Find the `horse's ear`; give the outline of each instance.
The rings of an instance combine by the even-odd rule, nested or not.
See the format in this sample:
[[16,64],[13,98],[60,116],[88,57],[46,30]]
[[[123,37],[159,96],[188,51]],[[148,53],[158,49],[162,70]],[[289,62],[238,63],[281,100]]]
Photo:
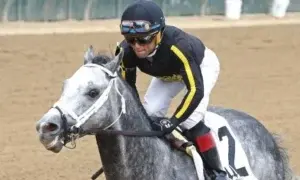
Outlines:
[[105,65],[106,68],[109,69],[112,73],[113,71],[113,73],[117,71],[119,67],[124,55],[124,51],[123,48],[120,48],[120,49],[118,53],[110,62]]
[[94,57],[95,57],[94,52],[93,46],[91,45],[85,53],[84,56],[84,64],[91,63]]

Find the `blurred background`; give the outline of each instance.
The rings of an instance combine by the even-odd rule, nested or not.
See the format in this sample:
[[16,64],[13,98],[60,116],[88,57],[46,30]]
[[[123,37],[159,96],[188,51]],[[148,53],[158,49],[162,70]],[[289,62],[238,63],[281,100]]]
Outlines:
[[[126,6],[135,0],[0,0],[0,180],[87,180],[101,165],[94,137],[88,136],[77,141],[77,146],[75,150],[63,149],[58,155],[48,151],[40,144],[35,128],[35,123],[59,98],[64,80],[72,75],[83,63],[83,55],[88,46],[92,44],[97,51],[110,53],[118,42],[124,40],[119,31],[119,18]],[[300,0],[156,0],[166,14],[168,23],[177,26],[198,37],[210,48],[215,51],[221,62],[221,70],[219,78],[211,94],[210,104],[241,110],[257,118],[270,131],[279,135],[282,139],[281,146],[285,148],[290,158],[290,166],[295,174],[300,174],[300,135],[299,131],[300,103],[300,60]],[[152,78],[138,71],[137,86],[142,99]],[[173,101],[168,114],[172,114],[181,101],[182,93]],[[104,176],[100,176],[99,180],[105,180]],[[63,29],[64,33],[55,33]]]
[[[2,16],[1,21],[15,21],[19,20],[24,21],[53,21],[74,19],[79,20],[106,19],[120,17],[125,7],[135,0],[0,0],[0,13]],[[155,0],[162,8],[167,16],[183,16],[216,15],[225,15],[229,18],[238,19],[240,13],[251,14],[259,13],[266,14],[270,14],[277,17],[283,17],[286,12],[300,12],[300,0]]]

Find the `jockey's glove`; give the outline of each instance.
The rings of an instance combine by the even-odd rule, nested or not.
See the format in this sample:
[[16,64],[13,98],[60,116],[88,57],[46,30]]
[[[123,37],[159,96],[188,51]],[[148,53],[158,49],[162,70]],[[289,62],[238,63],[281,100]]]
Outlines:
[[153,121],[151,124],[153,130],[156,131],[161,131],[165,134],[169,134],[170,133],[179,125],[179,121],[177,119],[173,118],[163,118],[157,121]]

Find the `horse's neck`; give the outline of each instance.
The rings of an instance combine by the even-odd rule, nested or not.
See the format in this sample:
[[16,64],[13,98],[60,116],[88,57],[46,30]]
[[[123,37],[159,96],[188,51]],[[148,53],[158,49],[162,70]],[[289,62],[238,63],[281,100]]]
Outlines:
[[[107,180],[140,179],[155,180],[160,179],[171,180],[175,179],[182,180],[193,180],[197,179],[194,167],[193,162],[188,156],[176,150],[171,149],[169,144],[156,137],[130,137],[120,136],[98,135],[96,137],[101,159],[106,177]],[[150,131],[151,127],[147,115],[138,99],[134,97],[128,89],[123,81],[118,83],[118,89],[126,100],[126,114],[121,116],[120,120],[112,127],[116,130],[137,131]],[[120,97],[116,93],[110,97],[110,101],[120,105]],[[112,122],[119,116],[120,108],[113,108]]]
[[[158,138],[152,138],[142,137],[144,138],[134,137],[117,136],[111,135],[113,136],[96,136],[102,162],[107,179],[147,179],[144,177],[158,173],[165,168],[159,168],[163,161],[167,161],[162,164],[169,164],[169,158],[165,157],[165,154],[170,154],[170,149],[169,145]],[[123,114],[118,122],[112,128],[116,130],[137,131],[149,131],[151,130],[147,115],[141,110],[140,103],[136,100],[131,93],[126,91],[126,88],[119,88],[119,90],[125,89],[121,93],[126,100],[126,114]],[[115,108],[114,110],[119,112],[114,112],[111,117],[115,119],[119,114],[121,108]],[[116,104],[118,98],[110,100]],[[117,97],[116,95],[111,97]]]

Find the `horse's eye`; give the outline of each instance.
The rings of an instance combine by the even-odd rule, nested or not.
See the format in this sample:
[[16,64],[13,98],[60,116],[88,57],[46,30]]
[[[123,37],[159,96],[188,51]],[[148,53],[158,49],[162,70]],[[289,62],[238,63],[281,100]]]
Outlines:
[[98,96],[99,94],[99,90],[95,89],[93,89],[88,92],[88,96],[91,96],[89,97],[94,98]]

